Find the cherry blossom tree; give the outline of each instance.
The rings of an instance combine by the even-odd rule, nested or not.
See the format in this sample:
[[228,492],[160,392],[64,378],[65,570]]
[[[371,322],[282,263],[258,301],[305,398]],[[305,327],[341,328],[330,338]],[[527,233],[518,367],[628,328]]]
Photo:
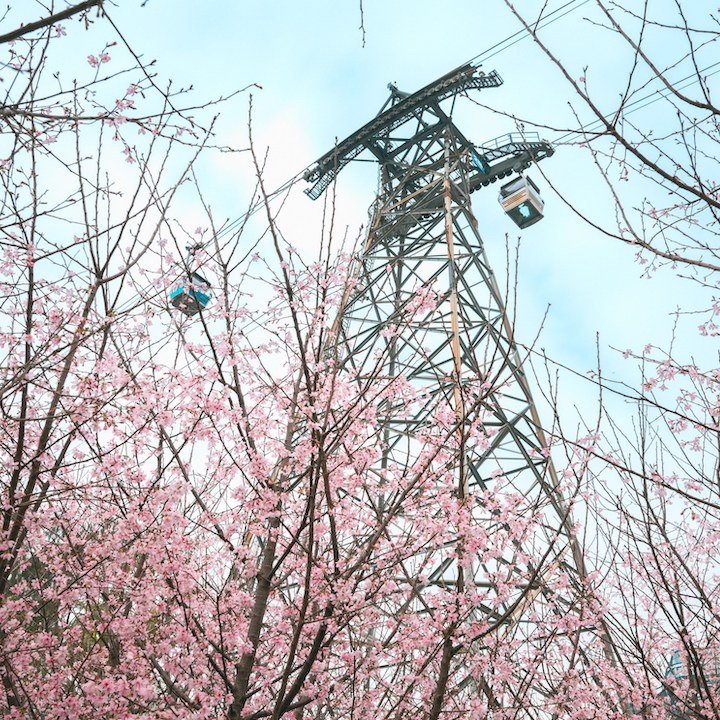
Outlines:
[[[189,546],[175,507],[159,514],[162,494],[172,493],[171,485],[160,481],[172,436],[153,429],[155,414],[168,415],[168,399],[126,362],[131,356],[152,373],[162,333],[149,340],[153,317],[166,311],[166,284],[184,273],[162,248],[168,241],[169,210],[210,135],[211,125],[199,125],[179,95],[162,91],[96,2],[85,2],[4,35],[2,138],[2,392],[2,530],[0,536],[0,656],[4,717],[122,717],[129,707],[155,717],[176,705],[197,706],[174,680],[173,665],[153,654],[153,627],[163,616],[157,605],[168,590],[145,584],[147,558],[154,556],[153,542],[177,541],[178,554],[165,559],[178,566]],[[84,55],[71,72],[62,60],[78,52],[68,47],[71,36],[80,46],[107,33],[110,38]],[[170,699],[161,709],[152,696],[152,677],[160,678]],[[132,666],[138,652],[150,664],[120,673],[107,672],[125,662]],[[153,612],[137,614],[140,586]],[[174,648],[182,646],[183,632],[168,641]],[[162,405],[146,406],[149,391]],[[138,640],[131,649],[124,641],[132,635]],[[154,459],[157,485],[148,463]]]
[[[588,628],[601,628],[603,609],[592,578],[569,572],[547,520],[557,510],[543,494],[523,495],[499,472],[491,488],[467,497],[451,464],[457,444],[483,440],[482,409],[493,379],[467,389],[477,399],[462,420],[442,398],[402,462],[385,456],[386,410],[426,401],[403,376],[358,378],[343,365],[337,338],[338,313],[355,286],[354,257],[334,239],[331,225],[318,230],[317,257],[302,259],[286,240],[263,180],[261,159],[248,147],[268,228],[258,239],[248,222],[233,232],[216,225],[195,166],[214,143],[210,106],[189,108],[186,97],[170,93],[126,43],[107,7],[89,1],[23,26],[6,38],[2,142],[1,388],[2,526],[0,537],[0,707],[7,718],[386,718],[535,717],[572,712],[579,717],[610,717],[626,696],[610,679],[588,682],[589,657],[607,658],[607,634],[597,630],[580,643]],[[571,460],[562,486],[571,504],[585,489],[588,448],[569,448]],[[432,582],[433,559],[444,553],[461,568],[453,583]],[[433,308],[432,293],[421,293],[408,305],[406,321]],[[473,562],[492,567],[485,585],[469,582]],[[183,221],[188,203],[204,218],[196,231]],[[77,57],[77,48],[100,37],[100,44]],[[212,303],[197,300],[212,284]]]
[[[559,416],[549,435],[570,514],[585,509],[581,551],[590,561],[589,573],[571,573],[547,524],[555,509],[543,495],[523,496],[501,472],[483,493],[465,494],[451,464],[459,442],[483,442],[483,400],[501,390],[488,382],[467,388],[476,400],[462,420],[441,400],[402,461],[387,459],[387,411],[426,401],[402,375],[357,377],[344,365],[337,341],[339,314],[356,285],[353,254],[336,240],[331,223],[317,230],[316,257],[300,257],[263,181],[262,161],[250,141],[246,152],[258,182],[245,224],[234,230],[217,225],[197,168],[214,144],[212,108],[170,91],[126,43],[107,6],[88,1],[19,27],[1,39],[5,44],[0,177],[3,187],[0,286],[2,521],[0,536],[0,708],[7,718],[481,718],[605,717],[717,716],[718,465],[718,370],[697,365],[676,348],[628,352],[640,365],[638,386],[622,389],[636,411],[630,427],[608,401],[598,423],[578,439]],[[631,78],[611,120],[594,103],[592,67],[576,72],[543,45],[600,126],[578,138],[616,202],[615,224],[602,232],[634,246],[650,266],[675,263],[715,292],[717,199],[713,178],[716,118],[703,61],[711,28],[686,23],[681,5],[673,23],[597,2],[608,26],[646,73],[637,87]],[[694,86],[672,84],[670,72],[643,50],[650,33],[679,33],[696,72]],[[660,138],[633,121],[632,104],[644,93],[648,74],[664,88],[678,125]],[[444,553],[461,568],[453,583],[432,582],[433,561]],[[404,320],[433,309],[433,294],[417,293]],[[637,204],[619,191],[627,174],[648,195]],[[714,336],[717,303],[710,297],[699,333]],[[470,582],[474,562],[485,565],[487,585]],[[577,206],[578,216],[599,227],[590,209]],[[517,14],[531,33],[539,18]],[[261,213],[267,219],[262,233],[251,224]],[[203,221],[187,224],[187,206]],[[197,302],[211,284],[212,302]],[[600,379],[604,392],[620,392]]]
[[[627,243],[645,275],[675,272],[685,278],[693,301],[679,297],[676,325],[666,344],[656,340],[623,353],[638,368],[624,385],[605,379],[599,367],[591,378],[600,391],[600,409],[583,444],[591,453],[592,492],[588,500],[589,526],[597,533],[594,566],[602,575],[607,619],[619,662],[598,672],[611,679],[625,701],[626,712],[643,715],[666,712],[685,717],[718,717],[718,579],[720,383],[716,349],[718,302],[718,110],[715,79],[718,18],[706,5],[680,2],[661,4],[596,0],[582,9],[587,18],[572,20],[587,46],[604,47],[606,60],[585,64],[542,27],[543,7],[534,11],[510,1],[504,2],[568,85],[576,127],[554,128],[587,167],[593,167],[597,178],[584,200],[564,198],[579,219],[598,237]],[[570,443],[578,443],[566,417],[557,433]]]

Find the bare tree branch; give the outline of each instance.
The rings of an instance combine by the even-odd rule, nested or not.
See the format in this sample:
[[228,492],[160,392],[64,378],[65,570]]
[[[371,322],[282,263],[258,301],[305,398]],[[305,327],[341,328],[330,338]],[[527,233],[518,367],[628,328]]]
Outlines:
[[87,0],[76,5],[37,21],[23,25],[15,30],[0,36],[0,44],[2,44],[16,40],[28,33],[43,28],[50,27],[58,22],[69,18],[76,14],[87,11],[96,5],[101,11],[103,0]]

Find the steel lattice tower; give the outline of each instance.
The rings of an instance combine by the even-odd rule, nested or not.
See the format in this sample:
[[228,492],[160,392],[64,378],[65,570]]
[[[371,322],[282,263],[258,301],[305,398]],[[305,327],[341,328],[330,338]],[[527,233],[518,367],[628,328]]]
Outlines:
[[[531,638],[537,627],[538,604],[544,604],[543,612],[577,614],[585,573],[583,558],[553,464],[514,339],[504,300],[488,262],[471,206],[470,193],[497,180],[518,173],[553,153],[551,146],[535,138],[512,133],[488,145],[472,145],[440,105],[467,91],[498,87],[501,77],[467,64],[410,96],[389,85],[392,94],[378,116],[318,161],[304,178],[313,185],[305,192],[315,200],[348,162],[368,150],[380,164],[380,189],[368,234],[358,258],[353,289],[349,291],[336,326],[337,350],[345,368],[367,383],[402,377],[420,398],[409,413],[404,402],[386,404],[382,421],[384,445],[383,466],[409,466],[444,407],[453,436],[448,442],[457,497],[480,496],[502,485],[504,494],[516,493],[543,522],[524,546],[517,544],[489,560],[481,550],[461,559],[454,542],[419,553],[406,563],[407,575],[415,574],[416,605],[430,612],[425,596],[433,587],[457,591],[472,585],[489,593],[482,621],[510,639]],[[454,693],[484,693],[489,707],[498,707],[497,691],[475,670],[458,668]],[[504,519],[483,502],[473,505],[472,522],[489,534],[502,531]],[[560,568],[572,579],[563,596],[545,580]],[[579,658],[588,649],[596,630],[578,625]],[[550,679],[546,688],[539,684],[530,691],[540,698],[554,691]],[[429,298],[429,308],[416,309],[420,295]]]

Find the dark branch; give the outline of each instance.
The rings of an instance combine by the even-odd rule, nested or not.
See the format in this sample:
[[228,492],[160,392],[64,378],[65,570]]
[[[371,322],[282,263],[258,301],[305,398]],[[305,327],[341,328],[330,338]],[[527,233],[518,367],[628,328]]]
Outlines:
[[86,11],[95,6],[101,7],[103,0],[85,0],[85,1],[42,19],[22,26],[11,32],[4,35],[0,36],[0,44],[2,44],[15,40],[32,31],[51,26],[76,14]]

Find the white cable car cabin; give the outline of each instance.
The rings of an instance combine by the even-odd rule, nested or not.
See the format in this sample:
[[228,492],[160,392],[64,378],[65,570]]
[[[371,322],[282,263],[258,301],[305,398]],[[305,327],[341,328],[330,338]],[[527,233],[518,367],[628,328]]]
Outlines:
[[501,187],[498,200],[508,216],[522,229],[528,227],[543,218],[544,203],[539,193],[539,189],[529,177],[520,176]]
[[170,294],[170,301],[173,306],[178,309],[186,315],[191,316],[195,315],[207,306],[210,300],[210,283],[198,273],[195,272],[191,274],[189,283],[186,281],[174,289]]

